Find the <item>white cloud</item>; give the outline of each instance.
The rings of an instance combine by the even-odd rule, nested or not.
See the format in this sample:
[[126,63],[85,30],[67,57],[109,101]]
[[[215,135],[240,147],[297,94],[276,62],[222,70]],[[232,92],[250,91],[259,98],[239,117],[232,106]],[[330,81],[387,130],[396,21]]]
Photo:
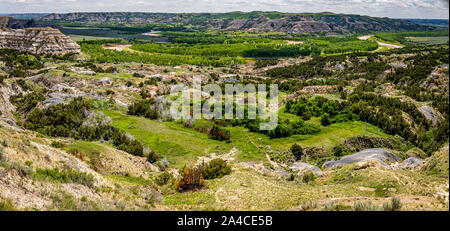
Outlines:
[[31,13],[52,12],[65,13],[70,12],[115,11],[158,12],[218,12],[241,11],[252,11],[256,10],[267,11],[295,12],[299,13],[304,12],[325,12],[346,13],[398,18],[402,17],[413,18],[448,18],[448,0],[0,0],[0,13]]

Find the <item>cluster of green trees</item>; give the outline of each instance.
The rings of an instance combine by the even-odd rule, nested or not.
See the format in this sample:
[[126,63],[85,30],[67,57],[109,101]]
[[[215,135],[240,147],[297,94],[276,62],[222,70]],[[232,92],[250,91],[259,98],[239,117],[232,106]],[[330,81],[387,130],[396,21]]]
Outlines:
[[350,111],[348,103],[344,101],[340,102],[336,100],[330,100],[326,98],[318,96],[312,99],[308,99],[304,97],[299,98],[295,100],[289,100],[286,102],[285,111],[289,113],[294,114],[301,117],[305,120],[309,120],[313,116],[318,117],[322,117],[321,123],[325,126],[334,123],[341,122],[357,120],[358,116]]
[[352,52],[371,51],[378,47],[377,43],[370,41],[362,41],[353,36],[349,36],[341,38],[330,37],[316,38],[309,36],[302,37],[305,39],[304,43],[298,44],[289,44],[285,40],[291,39],[291,36],[285,35],[248,34],[233,32],[164,32],[163,35],[169,37],[170,44],[133,42],[132,49],[145,52],[125,52],[102,49],[100,45],[106,43],[117,43],[122,41],[116,39],[110,40],[86,41],[79,42],[82,46],[82,51],[91,55],[93,61],[102,62],[132,62],[151,63],[159,65],[176,65],[185,64],[200,65],[225,66],[244,62],[239,57],[269,58],[302,56],[326,54],[335,54]]
[[134,155],[141,156],[145,155],[142,143],[128,136],[120,130],[110,125],[86,125],[83,123],[89,114],[90,113],[91,105],[88,101],[80,97],[67,104],[59,104],[51,106],[45,109],[39,109],[37,108],[27,115],[23,125],[25,128],[39,132],[43,134],[55,137],[71,137],[88,141],[101,140],[111,141],[112,144],[119,149]]
[[308,62],[282,67],[274,68],[267,71],[266,74],[272,77],[281,78],[296,78],[305,79],[315,77],[321,77],[330,76],[334,73],[323,68],[323,65],[320,65],[321,61],[320,58],[315,58]]
[[312,54],[320,54],[320,49],[315,48],[314,46],[288,45],[282,41],[262,39],[257,39],[253,38],[249,40],[243,40],[241,44],[235,41],[228,43],[228,39],[224,43],[208,44],[184,44],[180,43],[172,44],[155,44],[151,43],[141,44],[135,44],[130,48],[140,51],[155,53],[204,56],[215,57],[267,57],[271,58],[276,57],[285,57],[306,56]]
[[82,43],[81,51],[91,56],[91,61],[101,63],[129,63],[131,62],[173,66],[185,64],[195,65],[212,66],[218,67],[241,63],[244,62],[240,59],[229,57],[207,57],[191,55],[182,55],[159,53],[145,53],[110,50],[104,49],[100,46],[102,45]]
[[406,38],[407,37],[448,37],[449,35],[449,30],[447,29],[448,30],[422,31],[416,31],[404,32],[390,33],[380,32],[375,34],[376,37],[385,41],[394,42],[399,42],[403,44],[409,43],[408,42]]
[[153,109],[152,106],[154,103],[154,99],[152,98],[148,100],[146,99],[141,100],[130,105],[128,108],[127,114],[131,115],[142,116],[153,120],[158,119],[159,116],[157,110]]
[[[364,53],[357,52],[348,54],[328,56],[316,56],[311,60],[307,62],[289,66],[276,68],[267,71],[266,75],[277,78],[295,78],[297,77],[303,79],[321,77],[330,77],[334,75],[340,79],[348,79],[348,80],[360,78],[365,78],[369,80],[374,80],[378,75],[391,68],[385,61],[381,61],[379,54],[373,53]],[[338,64],[342,65],[343,69],[338,69],[334,71],[329,70],[329,68]],[[351,66],[347,65],[348,60],[352,64]],[[361,58],[365,58],[365,61],[361,61]]]
[[31,93],[23,95],[24,94],[20,93],[16,95],[11,96],[9,100],[15,107],[16,105],[16,114],[21,115],[23,115],[22,116],[27,114],[37,106],[38,104],[46,99],[45,94],[45,92],[37,91]]
[[449,52],[448,48],[443,48],[436,50],[429,50],[426,54],[421,54],[411,57],[405,59],[405,62],[412,62],[407,68],[398,68],[395,72],[390,74],[386,76],[386,80],[395,83],[405,83],[408,85],[415,85],[419,84],[422,80],[426,79],[436,66],[444,63],[448,64],[449,58]]
[[[379,127],[389,134],[402,136],[407,141],[426,151],[433,151],[434,149],[432,144],[438,142],[442,144],[442,141],[448,139],[448,126],[442,132],[434,132],[442,128],[437,127],[432,128],[430,123],[414,104],[400,101],[399,99],[370,94],[355,93],[349,96],[350,108],[352,112],[358,115],[360,120],[373,124]],[[406,113],[413,123],[411,123],[402,115]],[[430,129],[432,130],[433,137],[431,137],[427,134]]]
[[[371,41],[361,41],[354,37],[338,38],[323,38],[319,39],[307,38],[307,42],[303,44],[288,44],[280,38],[273,39],[261,37],[228,37],[223,34],[219,36],[220,39],[210,36],[201,36],[201,38],[177,40],[172,39],[173,44],[154,44],[150,43],[142,44],[133,44],[132,49],[146,52],[157,53],[185,55],[194,55],[220,57],[220,56],[235,57],[289,57],[327,54],[334,54],[365,51],[371,51],[378,48],[378,43]],[[189,43],[180,43],[186,41]]]
[[23,52],[18,50],[8,49],[0,49],[0,61],[3,61],[5,66],[9,67],[8,70],[9,75],[13,77],[25,77],[27,70],[33,70],[43,68],[43,64],[42,59],[40,55],[34,55],[28,52]]

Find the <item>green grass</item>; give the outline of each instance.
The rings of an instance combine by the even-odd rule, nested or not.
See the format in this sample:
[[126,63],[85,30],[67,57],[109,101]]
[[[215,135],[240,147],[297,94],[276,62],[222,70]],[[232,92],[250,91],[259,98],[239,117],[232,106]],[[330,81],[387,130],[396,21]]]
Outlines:
[[[316,146],[317,147],[322,147],[326,149],[330,149],[336,145],[341,143],[346,139],[350,137],[366,135],[367,136],[377,136],[388,137],[389,135],[385,134],[382,130],[375,126],[361,121],[349,121],[351,122],[337,123],[325,127],[321,127],[321,132],[314,135],[294,135],[290,137],[275,139],[270,139],[265,135],[248,132],[245,133],[249,139],[253,141],[256,145],[271,146],[275,149],[282,150],[287,150],[292,144],[297,143],[304,147]],[[310,122],[320,125],[320,118],[316,117],[312,117]],[[289,113],[281,113],[280,118],[285,117]],[[232,134],[232,140],[234,140],[233,133]]]
[[86,40],[97,40],[108,39],[112,39],[112,37],[107,37],[95,36],[83,35],[69,34],[68,36],[74,41],[76,42]]
[[211,153],[226,153],[232,148],[231,144],[214,140],[208,138],[206,134],[198,132],[192,129],[182,127],[182,125],[175,122],[159,122],[139,117],[126,115],[116,111],[103,111],[105,115],[111,117],[113,120],[113,125],[132,135],[137,139],[143,142],[156,152],[166,157],[170,162],[178,167],[188,164],[199,157]]
[[78,141],[73,144],[67,147],[66,149],[69,150],[74,149],[80,151],[81,151],[88,156],[96,155],[105,151],[106,151],[106,148],[103,146],[99,144],[93,142],[85,141]]
[[448,42],[449,41],[449,37],[407,37],[404,39],[406,39],[411,42],[417,43],[430,44],[444,44]]
[[[115,111],[105,110],[104,113],[113,119],[113,125],[132,135],[169,160],[176,167],[181,167],[194,161],[200,156],[204,156],[212,153],[221,154],[229,152],[234,147],[238,149],[237,157],[241,161],[263,160],[265,157],[260,148],[264,146],[271,146],[276,150],[287,150],[293,143],[298,143],[304,147],[315,146],[330,149],[350,137],[366,135],[369,136],[388,136],[382,130],[377,127],[364,122],[356,121],[338,123],[325,127],[321,127],[321,132],[314,135],[295,135],[290,137],[277,139],[271,139],[267,136],[263,134],[249,132],[248,129],[241,127],[233,127],[229,128],[231,135],[231,142],[229,143],[209,139],[206,134],[198,132],[190,128],[186,128],[182,125],[175,122],[159,122],[139,117],[131,116]],[[295,120],[295,115],[281,112],[279,118],[288,117]],[[320,118],[313,117],[310,122],[320,125]]]
[[65,183],[72,183],[81,184],[89,187],[93,187],[94,185],[94,180],[93,176],[84,172],[79,172],[69,169],[70,170],[60,171],[56,168],[54,169],[37,169],[35,173],[33,173],[33,176],[39,179],[44,180],[48,180],[56,182]]
[[134,185],[150,185],[151,183],[151,181],[141,177],[126,176],[118,175],[108,175],[107,177],[113,181],[114,182],[123,182]]

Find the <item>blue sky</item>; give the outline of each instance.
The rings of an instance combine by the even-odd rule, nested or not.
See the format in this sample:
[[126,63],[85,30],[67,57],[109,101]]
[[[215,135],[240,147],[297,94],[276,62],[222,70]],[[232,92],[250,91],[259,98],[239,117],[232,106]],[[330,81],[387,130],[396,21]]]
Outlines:
[[449,9],[448,4],[448,0],[0,0],[0,13],[56,13],[79,12],[120,11],[149,12],[219,12],[242,11],[252,11],[256,10],[267,11],[294,12],[298,13],[307,12],[325,12],[346,13],[395,18],[443,18],[448,19]]

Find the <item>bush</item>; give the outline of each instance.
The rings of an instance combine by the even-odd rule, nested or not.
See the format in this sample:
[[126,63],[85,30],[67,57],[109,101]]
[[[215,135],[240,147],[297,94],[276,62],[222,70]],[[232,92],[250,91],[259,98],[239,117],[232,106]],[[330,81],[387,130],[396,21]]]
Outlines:
[[216,140],[222,141],[225,140],[230,140],[230,131],[222,128],[214,124],[208,132],[209,139],[210,138]]
[[161,158],[160,155],[152,150],[148,153],[147,158],[148,162],[152,163],[152,164],[156,162]]
[[391,198],[391,203],[387,202],[383,204],[383,210],[386,211],[400,211],[402,207],[402,204],[399,198],[396,198],[395,196]]
[[154,119],[152,120],[158,119],[158,113],[156,110],[152,109],[151,110],[151,106],[154,102],[154,100],[153,99],[149,100],[144,100],[141,100],[129,106],[128,109],[127,114],[131,115],[142,116],[147,117],[145,118]]
[[162,174],[158,175],[155,179],[155,183],[160,186],[166,185],[167,184],[173,179],[173,175],[170,173],[166,171],[165,170]]
[[343,155],[344,153],[344,147],[343,149],[342,145],[338,145],[334,147],[333,148],[333,152],[334,156],[339,157]]
[[371,201],[364,203],[359,201],[354,204],[353,209],[355,211],[378,211],[381,209],[378,206],[374,205],[373,206]]
[[17,107],[16,111],[19,114],[23,115],[27,114],[37,106],[40,102],[44,101],[46,97],[45,96],[42,92],[34,92],[24,95],[21,93],[18,94],[10,97],[10,101],[13,105]]
[[62,148],[66,147],[65,143],[57,141],[53,141],[50,146],[54,147],[55,148]]
[[302,178],[302,180],[305,184],[306,183],[314,182],[316,178],[315,174],[312,172],[308,172],[304,174]]
[[15,211],[16,209],[12,203],[11,200],[0,200],[0,211]]
[[330,119],[329,121],[329,116],[326,112],[321,118],[321,119],[320,121],[322,126],[327,126],[331,124]]
[[26,128],[32,130],[51,136],[55,137],[59,136],[64,137],[71,137],[77,139],[82,139],[87,141],[100,140],[100,139],[110,141],[116,148],[137,156],[143,156],[143,145],[138,141],[128,136],[119,129],[109,125],[96,124],[94,125],[84,125],[84,123],[89,117],[91,106],[87,100],[80,97],[73,100],[68,104],[60,104],[51,106],[45,109],[40,109],[36,108],[28,115],[23,125]]
[[292,151],[284,152],[280,152],[276,151],[269,154],[271,160],[276,162],[279,163],[290,165],[294,162],[296,161],[296,160],[295,156],[290,152]]
[[227,165],[227,163],[223,160],[219,158],[217,158],[212,160],[207,164],[202,165],[202,174],[205,180],[206,179],[211,179],[220,178],[231,173],[231,167]]
[[204,185],[204,181],[201,168],[184,167],[182,170],[182,179],[178,182],[177,187],[178,192],[182,192],[201,189]]
[[295,143],[291,146],[290,150],[296,159],[297,160],[301,160],[303,153],[303,148],[299,145]]
[[34,175],[39,178],[43,179],[47,179],[58,182],[63,183],[72,183],[81,184],[92,188],[94,185],[94,180],[93,176],[84,172],[78,172],[71,169],[64,171],[60,171],[56,168],[54,169],[37,169],[35,174]]

